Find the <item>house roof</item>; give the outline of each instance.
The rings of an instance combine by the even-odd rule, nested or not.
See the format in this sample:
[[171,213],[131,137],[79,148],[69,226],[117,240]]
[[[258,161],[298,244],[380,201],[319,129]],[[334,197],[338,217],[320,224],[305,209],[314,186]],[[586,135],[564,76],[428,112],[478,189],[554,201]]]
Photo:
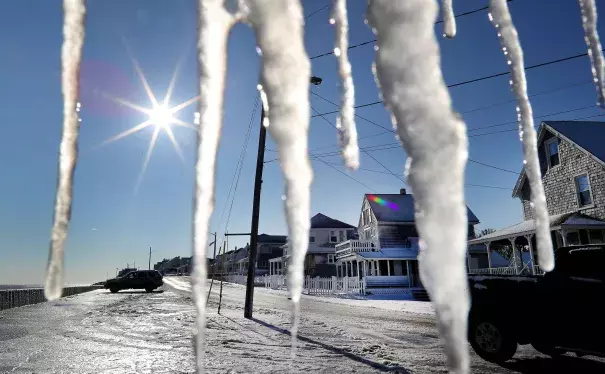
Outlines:
[[[527,220],[508,227],[469,241],[470,245],[483,243],[500,240],[515,236],[519,236],[533,234],[535,231],[535,220]],[[605,222],[585,215],[580,213],[566,213],[564,214],[553,215],[549,217],[551,229],[563,226],[570,228],[575,227],[593,227],[605,228]]]
[[[538,133],[538,146],[542,141],[545,130],[564,140],[590,155],[596,160],[605,166],[605,148],[602,143],[605,138],[605,122],[583,121],[542,121]],[[512,195],[514,197],[518,196],[526,179],[526,171],[524,166],[519,176]]]
[[[414,216],[414,202],[413,195],[409,194],[366,194],[365,197],[368,201],[373,212],[377,220],[381,222],[412,223],[415,221]],[[468,222],[473,223],[479,223],[478,219],[471,210],[467,207]]]
[[324,229],[322,228],[328,229],[332,228],[337,229],[352,229],[356,227],[346,223],[329,217],[321,213],[319,213],[311,218],[311,228]]
[[261,244],[285,244],[287,241],[287,236],[279,235],[275,235],[261,234],[259,235],[258,236],[258,243]]

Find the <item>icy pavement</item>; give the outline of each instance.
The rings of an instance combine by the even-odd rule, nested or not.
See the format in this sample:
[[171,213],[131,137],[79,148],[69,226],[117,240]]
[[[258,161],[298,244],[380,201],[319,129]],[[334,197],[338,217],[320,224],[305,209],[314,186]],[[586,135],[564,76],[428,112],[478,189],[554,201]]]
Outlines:
[[[190,287],[186,277],[166,278],[167,283],[176,284],[181,290],[166,286],[166,291],[149,294],[136,291],[111,294],[102,290],[50,302],[0,312],[0,373],[195,373],[191,334],[195,319],[194,307],[188,291]],[[302,315],[298,356],[292,367],[292,372],[325,373],[369,373],[392,372],[431,373],[446,372],[445,359],[430,304],[419,302],[348,300],[308,296],[301,299]],[[254,321],[243,319],[244,287],[225,283],[221,315],[216,314],[219,288],[215,283],[208,307],[206,361],[207,373],[287,373],[290,368],[290,338],[287,332],[290,325],[290,302],[284,292],[256,288]],[[578,359],[571,356],[555,361],[540,355],[528,347],[523,347],[506,368],[487,363],[471,353],[472,373],[502,373],[605,372],[605,363],[590,359]]]

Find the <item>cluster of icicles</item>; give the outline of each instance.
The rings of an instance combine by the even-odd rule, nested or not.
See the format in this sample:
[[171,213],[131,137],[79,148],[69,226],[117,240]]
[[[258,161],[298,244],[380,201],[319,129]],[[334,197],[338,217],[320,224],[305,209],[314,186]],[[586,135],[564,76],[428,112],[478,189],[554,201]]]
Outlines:
[[[420,275],[435,305],[440,333],[444,341],[450,372],[467,373],[469,364],[466,339],[469,299],[466,289],[465,257],[467,233],[467,217],[463,191],[464,169],[467,158],[467,140],[464,121],[452,109],[450,96],[441,74],[439,48],[433,31],[438,8],[435,0],[369,0],[367,17],[377,39],[375,74],[385,105],[393,115],[393,124],[408,156],[406,167],[407,178],[415,194],[417,228],[421,238]],[[208,227],[214,204],[215,165],[221,129],[226,68],[226,48],[230,29],[236,22],[246,22],[254,29],[262,60],[262,69],[259,86],[267,119],[265,123],[278,148],[280,162],[286,180],[285,207],[292,256],[289,270],[289,284],[293,305],[292,334],[294,347],[296,343],[299,304],[303,279],[303,261],[308,245],[310,188],[312,176],[308,155],[309,104],[308,99],[310,64],[303,42],[304,22],[300,0],[239,0],[236,12],[229,11],[222,0],[199,0],[198,60],[200,97],[193,225],[193,248],[196,264],[205,264]],[[63,252],[70,216],[79,126],[77,111],[78,78],[85,32],[85,0],[64,0],[64,16],[62,56],[62,89],[64,100],[64,123],[59,158],[58,181],[45,290],[48,299],[59,298],[63,284]],[[537,157],[536,137],[527,93],[522,50],[505,0],[491,0],[489,17],[497,32],[511,72],[511,85],[518,103],[519,128],[536,219],[539,265],[548,272],[554,265],[547,210]],[[337,128],[345,164],[352,169],[358,168],[359,158],[354,120],[354,90],[348,56],[348,29],[346,0],[334,0],[333,18],[329,21],[336,27],[336,54],[341,82],[341,110]],[[595,0],[579,0],[587,45],[600,105],[604,104],[603,57],[596,29]],[[206,266],[196,266],[193,281],[193,292],[198,315],[196,327],[196,355],[198,371],[203,372],[206,274]],[[452,0],[443,0],[444,36],[455,37],[456,29]]]

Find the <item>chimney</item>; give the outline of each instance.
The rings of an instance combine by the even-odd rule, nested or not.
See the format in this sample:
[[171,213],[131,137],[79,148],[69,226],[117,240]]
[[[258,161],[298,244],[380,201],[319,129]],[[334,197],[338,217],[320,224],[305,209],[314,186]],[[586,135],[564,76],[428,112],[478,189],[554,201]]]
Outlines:
[[402,195],[406,195],[406,190],[405,188],[401,188],[400,190],[400,194]]

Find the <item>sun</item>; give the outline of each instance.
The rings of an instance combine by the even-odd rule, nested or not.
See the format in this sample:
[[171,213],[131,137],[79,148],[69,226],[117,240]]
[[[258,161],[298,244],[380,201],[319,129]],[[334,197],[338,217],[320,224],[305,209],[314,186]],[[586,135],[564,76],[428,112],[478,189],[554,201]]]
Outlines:
[[149,119],[154,125],[163,129],[167,129],[174,121],[173,114],[171,110],[165,105],[161,105],[156,107],[149,112]]
[[163,102],[159,103],[152,91],[137,61],[131,55],[131,60],[151,103],[151,108],[146,108],[123,99],[107,95],[108,97],[118,103],[147,115],[148,119],[119,134],[112,137],[101,143],[101,146],[105,145],[126,137],[146,128],[153,125],[154,129],[143,165],[139,177],[135,186],[135,194],[136,194],[145,172],[160,132],[164,132],[168,137],[181,160],[185,161],[180,147],[174,135],[172,125],[191,128],[197,130],[195,126],[181,120],[175,116],[179,111],[199,100],[199,95],[172,107],[168,105],[171,97],[179,68],[178,64],[174,71]]

